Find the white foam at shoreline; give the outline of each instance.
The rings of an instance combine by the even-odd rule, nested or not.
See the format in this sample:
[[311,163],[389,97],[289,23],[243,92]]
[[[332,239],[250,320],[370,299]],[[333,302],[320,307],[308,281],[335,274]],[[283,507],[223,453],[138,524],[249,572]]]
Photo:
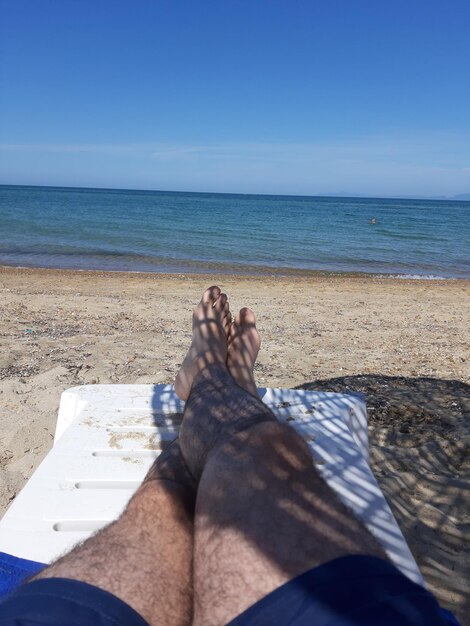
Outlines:
[[[458,280],[455,278],[451,278],[442,276],[430,275],[403,274],[405,275],[390,275],[386,277],[391,278],[400,279],[415,280]],[[385,277],[387,276],[382,276]]]

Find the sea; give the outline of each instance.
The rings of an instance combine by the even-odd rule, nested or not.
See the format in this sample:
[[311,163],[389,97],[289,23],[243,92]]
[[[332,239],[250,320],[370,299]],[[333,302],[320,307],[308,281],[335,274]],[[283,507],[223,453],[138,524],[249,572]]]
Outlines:
[[470,202],[430,200],[230,194],[50,187],[14,186],[1,185],[0,190],[0,264],[8,266],[144,272],[261,274],[287,275],[306,272],[371,274],[401,278],[432,279],[444,278],[470,279]]

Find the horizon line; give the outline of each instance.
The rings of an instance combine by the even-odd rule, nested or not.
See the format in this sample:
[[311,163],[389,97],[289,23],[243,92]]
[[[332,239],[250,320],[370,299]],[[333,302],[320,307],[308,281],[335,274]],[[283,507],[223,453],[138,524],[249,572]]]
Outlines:
[[[403,195],[381,196],[344,192],[309,194],[281,193],[263,193],[237,192],[203,191],[159,189],[143,189],[123,187],[104,187],[65,185],[47,185],[8,183],[0,182],[0,187],[24,187],[39,188],[62,189],[78,189],[102,191],[124,191],[137,192],[199,194],[212,195],[264,196],[277,197],[322,198],[364,199],[391,200],[395,199],[406,200],[421,200],[438,201],[443,200],[459,202],[470,202],[470,197],[470,193],[456,194],[452,196],[440,195],[435,196],[417,195],[419,194],[409,196]],[[469,196],[469,199],[464,198],[458,199],[461,196]]]

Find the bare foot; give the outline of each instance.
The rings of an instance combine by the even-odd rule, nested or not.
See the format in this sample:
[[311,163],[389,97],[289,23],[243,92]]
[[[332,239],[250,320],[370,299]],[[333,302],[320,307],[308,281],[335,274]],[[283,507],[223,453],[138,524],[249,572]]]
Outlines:
[[222,293],[219,287],[213,286],[204,292],[200,302],[193,311],[192,324],[193,333],[191,345],[175,380],[175,391],[182,400],[186,401],[189,395],[194,378],[197,374],[210,365],[217,364],[225,365],[227,357],[227,341],[231,323],[231,316],[226,294]]
[[260,336],[256,328],[256,321],[254,313],[249,308],[242,308],[231,325],[228,341],[227,364],[228,369],[231,375],[237,384],[253,395],[258,396],[253,369],[260,347],[261,341]]

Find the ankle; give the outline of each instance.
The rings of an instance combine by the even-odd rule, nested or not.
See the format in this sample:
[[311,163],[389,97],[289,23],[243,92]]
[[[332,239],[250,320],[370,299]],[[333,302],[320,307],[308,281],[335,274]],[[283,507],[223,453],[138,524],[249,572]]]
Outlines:
[[200,385],[207,386],[208,383],[216,388],[223,388],[227,383],[228,378],[231,384],[234,382],[228,370],[225,362],[217,360],[212,363],[208,363],[203,367],[199,368],[192,381],[191,392]]

